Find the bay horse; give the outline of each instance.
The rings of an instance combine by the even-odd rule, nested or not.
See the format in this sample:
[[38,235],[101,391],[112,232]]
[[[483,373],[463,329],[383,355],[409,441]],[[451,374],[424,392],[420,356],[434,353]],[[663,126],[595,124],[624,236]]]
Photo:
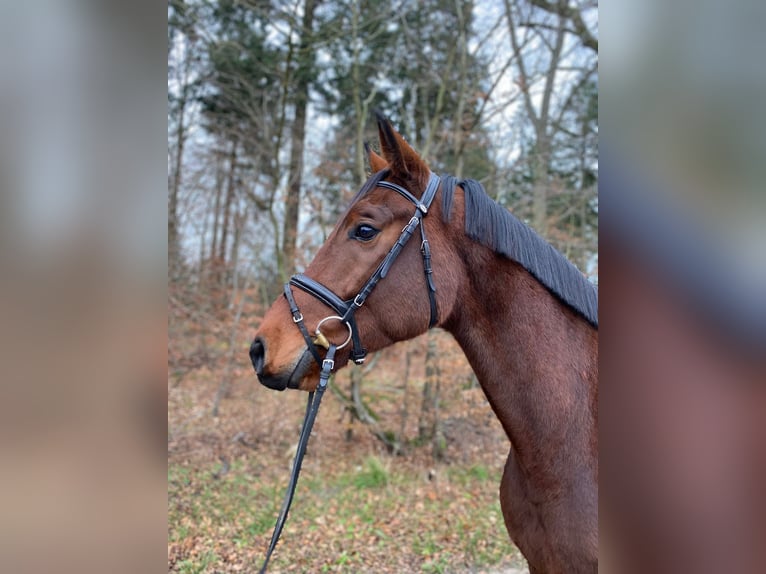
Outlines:
[[[451,332],[463,350],[511,444],[500,486],[500,502],[508,534],[528,561],[531,574],[597,572],[598,562],[598,416],[597,367],[598,349],[597,288],[540,236],[487,196],[477,181],[437,177],[384,116],[377,116],[381,156],[366,148],[373,174],[357,194],[305,272],[292,278],[283,295],[267,311],[249,352],[260,383],[274,390],[293,388],[311,392],[317,388],[320,369],[337,371],[351,360],[361,363],[366,353],[418,336],[434,325]],[[408,241],[420,227],[418,240]],[[320,346],[328,350],[323,359]]]

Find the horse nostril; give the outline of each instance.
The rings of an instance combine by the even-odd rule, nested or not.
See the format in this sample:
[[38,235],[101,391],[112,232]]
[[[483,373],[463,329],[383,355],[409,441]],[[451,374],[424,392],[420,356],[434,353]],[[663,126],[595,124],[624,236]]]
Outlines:
[[251,345],[249,354],[254,368],[257,375],[262,375],[264,366],[265,346],[260,338],[256,338]]

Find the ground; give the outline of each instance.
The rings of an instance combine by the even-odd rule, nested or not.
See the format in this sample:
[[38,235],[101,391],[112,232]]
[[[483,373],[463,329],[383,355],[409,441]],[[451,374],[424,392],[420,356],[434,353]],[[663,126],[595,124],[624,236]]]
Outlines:
[[[443,423],[445,454],[443,461],[433,460],[431,444],[418,444],[417,417],[421,403],[423,341],[397,346],[386,352],[365,381],[364,391],[385,429],[403,429],[407,445],[404,455],[394,456],[359,422],[350,427],[339,398],[327,391],[313,432],[289,518],[270,565],[270,572],[370,572],[381,573],[422,572],[513,574],[524,572],[525,562],[506,534],[498,499],[498,486],[508,448],[507,439],[478,387],[468,384],[471,372],[446,334],[442,334],[442,397],[439,416]],[[168,387],[168,572],[190,573],[253,572],[260,567],[283,497],[305,407],[306,394],[297,391],[275,392],[259,385],[247,361],[246,350],[233,367],[214,361],[185,370],[171,370]],[[217,389],[228,371],[232,385],[216,416],[210,414]],[[412,358],[406,390],[401,377],[407,348]],[[341,390],[348,385],[348,373],[339,374],[335,382]]]

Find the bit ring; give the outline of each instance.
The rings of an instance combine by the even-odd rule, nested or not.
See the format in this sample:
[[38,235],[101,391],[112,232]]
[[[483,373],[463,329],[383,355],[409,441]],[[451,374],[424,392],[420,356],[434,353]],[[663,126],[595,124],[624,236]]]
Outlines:
[[323,324],[329,320],[337,320],[345,324],[349,331],[348,336],[344,342],[335,348],[339,350],[343,348],[348,345],[352,338],[353,333],[351,326],[348,321],[344,321],[343,318],[337,315],[331,315],[321,320],[317,325],[315,331],[315,335],[325,337],[321,332],[320,328]]

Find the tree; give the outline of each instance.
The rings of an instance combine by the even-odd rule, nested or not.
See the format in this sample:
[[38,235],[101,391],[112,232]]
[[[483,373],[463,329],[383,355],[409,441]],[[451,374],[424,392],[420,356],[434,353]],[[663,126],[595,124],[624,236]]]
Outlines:
[[533,227],[581,265],[586,264],[586,250],[582,245],[573,251],[569,249],[574,239],[592,235],[589,229],[596,225],[597,113],[597,41],[585,24],[582,12],[590,7],[571,7],[564,1],[554,6],[545,0],[536,0],[529,3],[518,0],[504,0],[508,37],[514,60],[515,81],[524,107],[518,117],[529,129],[522,131],[528,135],[520,166],[522,170],[512,181],[530,190],[531,202],[530,218]]
[[291,145],[289,171],[289,180],[285,205],[285,215],[282,236],[283,240],[282,251],[284,262],[282,269],[282,281],[286,281],[293,273],[295,268],[295,253],[304,165],[304,142],[306,135],[306,120],[309,101],[309,91],[315,75],[313,30],[314,16],[317,0],[304,0],[302,24],[299,30],[300,40],[295,60],[294,89],[292,100],[294,115],[291,132]]
[[168,127],[169,131],[168,152],[169,165],[168,184],[169,188],[168,205],[168,268],[170,281],[177,281],[182,272],[181,242],[179,228],[179,199],[183,178],[183,164],[185,147],[190,125],[194,120],[190,117],[192,104],[197,96],[200,88],[199,74],[200,44],[197,32],[197,14],[194,8],[188,5],[182,0],[171,0],[168,5]]
[[[213,153],[221,159],[217,167],[226,171],[216,179],[210,259],[220,283],[227,281],[231,270],[227,261],[237,257],[236,239],[242,237],[241,228],[231,228],[233,223],[246,224],[244,204],[254,205],[256,219],[264,214],[271,229],[273,259],[264,262],[263,273],[276,278],[284,274],[284,259],[281,237],[282,229],[278,196],[285,172],[280,157],[287,131],[287,108],[290,95],[289,63],[292,45],[275,42],[269,36],[275,23],[286,17],[268,4],[245,4],[228,0],[209,6],[207,91],[201,97],[205,129],[214,140]],[[276,272],[270,275],[268,268],[275,264]]]

